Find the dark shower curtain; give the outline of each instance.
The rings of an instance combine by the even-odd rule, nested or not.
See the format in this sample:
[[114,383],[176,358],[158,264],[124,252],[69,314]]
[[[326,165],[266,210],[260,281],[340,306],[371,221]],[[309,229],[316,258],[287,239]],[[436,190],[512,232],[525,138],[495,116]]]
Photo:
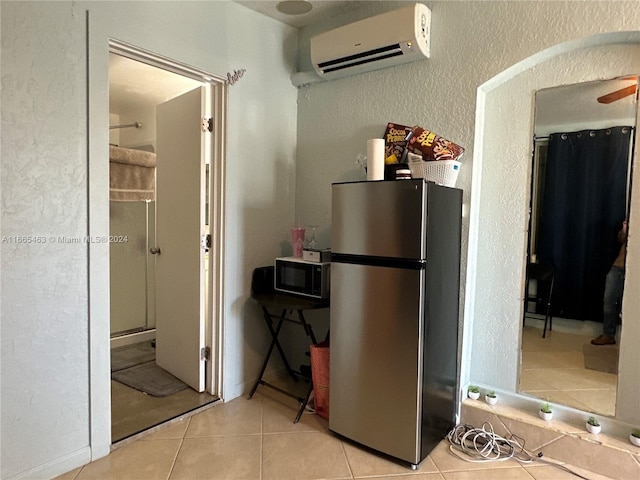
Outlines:
[[626,203],[627,174],[632,127],[613,127],[606,129],[554,134],[550,136],[540,226],[540,242],[538,255],[540,262],[552,265],[556,273],[552,302],[552,315],[571,319],[602,321],[603,296],[605,277],[619,250],[616,236],[625,217]]

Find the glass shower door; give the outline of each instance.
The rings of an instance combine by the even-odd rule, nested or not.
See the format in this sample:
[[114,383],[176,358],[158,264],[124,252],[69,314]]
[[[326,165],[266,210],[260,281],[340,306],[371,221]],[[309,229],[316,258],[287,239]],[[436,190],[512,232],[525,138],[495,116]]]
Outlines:
[[149,245],[155,245],[155,201],[117,201],[111,200],[110,205],[110,236],[118,241],[110,242],[111,324],[111,336],[115,336],[155,328],[155,293],[155,258],[149,254]]

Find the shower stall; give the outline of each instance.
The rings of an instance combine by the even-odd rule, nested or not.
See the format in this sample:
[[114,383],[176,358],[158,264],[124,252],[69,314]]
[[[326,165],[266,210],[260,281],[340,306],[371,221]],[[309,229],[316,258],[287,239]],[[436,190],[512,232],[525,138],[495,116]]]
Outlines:
[[[156,154],[150,151],[110,146],[110,288],[111,328],[112,346],[115,338],[120,343],[128,343],[126,337],[139,340],[153,337],[155,327],[155,256],[150,253],[150,247],[155,246],[155,184]],[[140,338],[140,332],[149,332],[148,336]]]

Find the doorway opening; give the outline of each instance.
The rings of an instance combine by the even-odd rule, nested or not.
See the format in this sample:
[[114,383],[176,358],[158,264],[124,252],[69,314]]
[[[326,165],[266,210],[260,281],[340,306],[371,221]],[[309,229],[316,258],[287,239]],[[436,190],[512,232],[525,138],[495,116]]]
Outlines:
[[222,320],[222,247],[223,149],[226,85],[223,79],[119,42],[111,41],[109,59],[109,179],[111,370],[111,438],[114,443],[214,402],[220,400],[220,327]]

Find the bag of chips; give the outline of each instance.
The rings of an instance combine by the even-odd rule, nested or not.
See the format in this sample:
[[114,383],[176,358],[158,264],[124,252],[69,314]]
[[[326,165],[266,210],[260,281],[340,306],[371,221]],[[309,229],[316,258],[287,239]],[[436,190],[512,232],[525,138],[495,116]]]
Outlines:
[[407,146],[408,150],[415,154],[421,155],[424,161],[443,160],[454,160],[458,161],[464,152],[464,148],[430,131],[416,125],[412,130]]

